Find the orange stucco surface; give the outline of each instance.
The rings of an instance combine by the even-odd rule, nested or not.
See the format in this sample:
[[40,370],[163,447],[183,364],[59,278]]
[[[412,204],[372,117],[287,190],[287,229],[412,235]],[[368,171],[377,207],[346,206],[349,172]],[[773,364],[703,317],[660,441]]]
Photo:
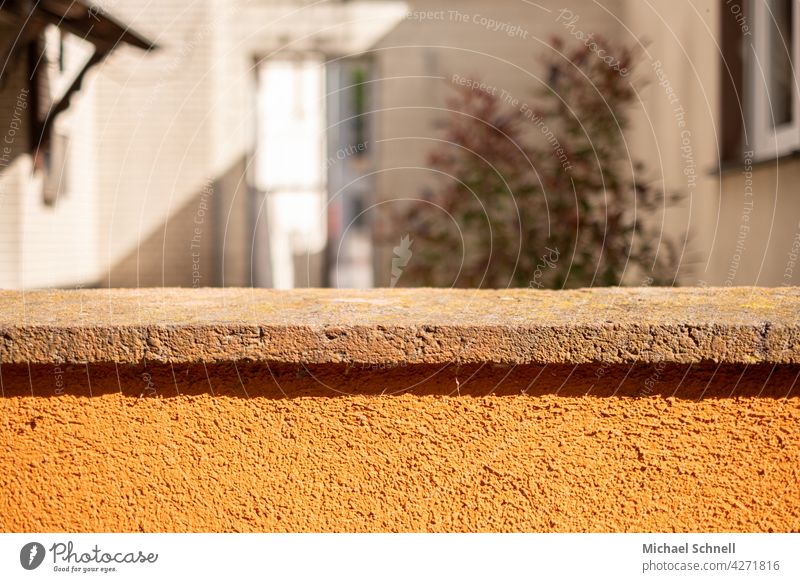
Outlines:
[[0,531],[437,531],[800,531],[800,397],[794,389],[797,368],[766,368],[751,377],[745,368],[695,372],[690,369],[570,368],[450,370],[423,382],[412,382],[415,370],[368,370],[360,376],[348,369],[280,371],[275,378],[263,368],[233,371],[199,367],[87,372],[80,367],[5,371],[0,410]]

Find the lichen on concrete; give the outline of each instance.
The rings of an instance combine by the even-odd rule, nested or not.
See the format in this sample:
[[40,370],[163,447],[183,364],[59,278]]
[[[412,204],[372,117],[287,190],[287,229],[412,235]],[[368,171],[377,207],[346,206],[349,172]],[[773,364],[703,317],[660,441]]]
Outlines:
[[178,289],[0,292],[0,361],[8,363],[95,362],[137,363],[145,360],[162,363],[249,361],[322,364],[388,362],[414,364],[494,362],[510,364],[629,363],[641,362],[800,363],[800,291],[796,288],[765,289],[761,288],[607,288],[570,291],[401,289],[358,291],[344,290]]

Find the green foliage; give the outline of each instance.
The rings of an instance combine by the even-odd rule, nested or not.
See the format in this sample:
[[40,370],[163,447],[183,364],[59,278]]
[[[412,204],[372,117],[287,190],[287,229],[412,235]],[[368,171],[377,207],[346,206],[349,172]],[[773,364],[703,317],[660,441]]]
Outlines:
[[[548,88],[536,95],[531,105],[467,87],[459,87],[448,105],[453,112],[445,126],[445,141],[429,159],[431,167],[441,173],[440,188],[404,210],[397,225],[414,238],[414,255],[403,273],[402,284],[469,287],[536,287],[555,288],[622,284],[626,275],[652,279],[655,284],[671,284],[677,268],[676,242],[663,237],[660,213],[680,197],[667,195],[646,181],[644,167],[634,156],[624,138],[630,112],[638,98],[630,77],[622,76],[583,44],[568,49],[556,38],[551,56],[544,60]],[[597,45],[618,58],[621,66],[630,71],[636,67],[634,50],[595,37]]]

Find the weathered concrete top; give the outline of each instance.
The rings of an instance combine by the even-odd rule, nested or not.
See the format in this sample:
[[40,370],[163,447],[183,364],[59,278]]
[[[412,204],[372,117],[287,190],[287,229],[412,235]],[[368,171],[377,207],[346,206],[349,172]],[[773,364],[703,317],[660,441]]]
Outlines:
[[167,289],[0,292],[0,363],[157,362],[161,363],[214,362],[241,360],[295,363],[368,363],[409,364],[463,362],[538,363],[643,362],[800,363],[800,288],[604,288],[571,291],[386,289],[364,291],[303,289],[290,291],[251,289]]

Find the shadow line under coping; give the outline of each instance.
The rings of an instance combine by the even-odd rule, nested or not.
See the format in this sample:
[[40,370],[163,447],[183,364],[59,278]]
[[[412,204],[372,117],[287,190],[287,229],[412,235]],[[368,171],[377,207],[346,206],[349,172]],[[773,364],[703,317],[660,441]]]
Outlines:
[[352,395],[389,396],[403,395],[465,397],[509,396],[618,397],[634,398],[653,397],[695,400],[711,398],[740,398],[755,397],[779,399],[800,397],[797,385],[800,369],[799,365],[721,365],[708,362],[692,365],[659,364],[643,365],[596,364],[586,365],[518,365],[477,364],[469,365],[355,366],[332,364],[307,366],[278,363],[231,362],[215,364],[134,365],[108,363],[37,365],[17,364],[0,366],[0,377],[4,397],[58,397],[67,395],[85,397],[120,393],[129,398],[171,398],[202,395],[247,398],[346,397]]

